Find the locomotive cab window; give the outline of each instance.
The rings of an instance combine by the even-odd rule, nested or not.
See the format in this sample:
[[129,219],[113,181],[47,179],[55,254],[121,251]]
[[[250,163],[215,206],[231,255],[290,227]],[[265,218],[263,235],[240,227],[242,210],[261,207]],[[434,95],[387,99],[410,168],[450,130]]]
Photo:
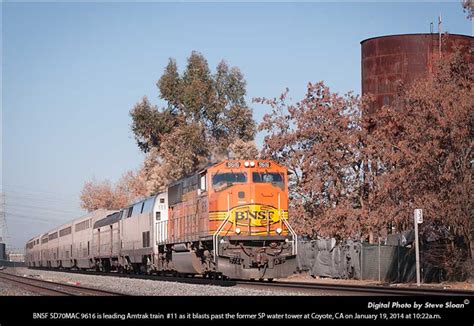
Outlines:
[[219,191],[231,186],[236,183],[244,183],[247,181],[247,177],[246,173],[239,173],[226,172],[222,173],[218,173],[213,175],[212,180],[212,186],[215,191]]
[[201,191],[205,191],[207,190],[206,183],[206,174],[204,173],[199,176],[199,186],[201,187],[199,187]]
[[134,204],[132,207],[132,212],[131,217],[137,216],[141,214],[142,212],[142,202],[141,202]]
[[252,176],[254,184],[255,183],[270,183],[281,188],[282,189],[284,189],[284,178],[282,174],[281,173],[271,172],[253,172]]
[[155,197],[149,197],[148,200],[147,198],[143,204],[142,214],[143,213],[148,213],[146,214],[152,213],[153,207],[155,201]]

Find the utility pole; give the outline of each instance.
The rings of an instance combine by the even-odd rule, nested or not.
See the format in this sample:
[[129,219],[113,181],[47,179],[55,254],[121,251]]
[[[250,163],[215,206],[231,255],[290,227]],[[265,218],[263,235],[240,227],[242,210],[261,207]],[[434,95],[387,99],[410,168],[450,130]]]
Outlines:
[[438,39],[439,45],[439,53],[440,59],[442,56],[442,44],[441,46],[442,40],[442,26],[441,28],[442,22],[441,18],[441,14],[440,12],[438,19],[438,29],[439,41]]
[[379,233],[378,240],[378,278],[379,284],[381,281],[381,246],[380,235]]
[[423,218],[422,209],[415,209],[414,212],[414,219],[415,239],[415,244],[416,264],[416,274],[417,286],[420,286],[420,268],[419,249],[419,245],[418,228],[418,224],[420,224],[423,222]]

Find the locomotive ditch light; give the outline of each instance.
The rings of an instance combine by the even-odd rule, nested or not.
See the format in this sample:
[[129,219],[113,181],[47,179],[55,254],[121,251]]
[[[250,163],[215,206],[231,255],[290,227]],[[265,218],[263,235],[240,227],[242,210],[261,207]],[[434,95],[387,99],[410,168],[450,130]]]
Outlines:
[[249,167],[250,164],[247,160],[244,164],[245,167]]
[[255,162],[253,161],[251,161],[250,164],[251,167],[255,167]]
[[236,234],[240,234],[241,233],[241,229],[240,228],[236,228],[235,231]]
[[280,234],[282,233],[282,228],[277,228],[276,231],[279,235]]

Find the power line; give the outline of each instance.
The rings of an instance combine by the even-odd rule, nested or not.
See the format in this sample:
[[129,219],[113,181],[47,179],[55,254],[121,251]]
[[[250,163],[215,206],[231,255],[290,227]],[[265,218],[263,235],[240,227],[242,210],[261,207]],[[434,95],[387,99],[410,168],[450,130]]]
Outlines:
[[[58,220],[57,215],[61,215],[68,218],[73,218],[81,213],[77,210],[72,211],[68,210],[62,210],[55,207],[59,206],[57,205],[53,208],[44,207],[37,205],[29,205],[21,203],[14,203],[16,202],[6,204],[5,199],[3,202],[3,209],[8,208],[7,214],[15,216],[22,218],[27,218],[31,220],[35,220],[50,221],[52,216],[56,217],[54,220]],[[44,219],[38,218],[31,218],[31,216],[39,216],[48,214],[48,218]],[[34,210],[34,214],[31,213],[31,210]],[[22,213],[26,214],[28,215],[22,215]],[[26,210],[27,212],[23,211]]]
[[23,208],[37,210],[43,210],[58,213],[72,214],[76,214],[79,212],[75,211],[69,211],[57,209],[48,208],[39,206],[26,205],[22,204],[9,204],[4,206],[7,208],[13,208],[11,209],[19,208]]
[[42,200],[52,201],[59,202],[64,202],[64,203],[77,205],[80,199],[80,195],[69,196],[65,196],[61,194],[57,194],[45,192],[25,191],[6,189],[4,187],[3,191],[7,196],[12,197],[21,197],[30,199],[31,198]]
[[[16,217],[20,219],[38,222],[57,223],[62,221],[54,219],[40,218],[42,217],[28,215],[24,215],[16,213],[7,212],[8,216],[11,216]],[[67,224],[67,220],[62,223]]]
[[39,219],[49,220],[56,221],[60,221],[64,219],[65,218],[73,218],[78,215],[71,216],[73,215],[68,216],[64,215],[60,216],[56,215],[40,213],[41,214],[30,213],[32,212],[16,211],[12,211],[6,210],[5,212],[6,216],[14,215],[18,215],[28,217],[32,219],[38,218]]
[[4,184],[3,183],[2,188],[16,188],[25,189],[28,191],[26,192],[35,193],[50,194],[55,195],[59,195],[64,196],[65,194],[68,196],[65,196],[71,198],[77,196],[77,194],[68,193],[60,192],[52,192],[50,191],[37,189],[25,187],[26,186],[12,185]]
[[73,211],[80,209],[79,203],[77,201],[74,205],[72,202],[68,202],[50,198],[40,197],[34,197],[27,195],[20,195],[7,193],[6,196],[7,202],[8,200],[7,206],[27,206],[24,204],[32,204],[36,207],[54,207],[54,210]]
[[52,201],[62,202],[72,204],[70,203],[74,203],[74,204],[78,202],[79,198],[78,198],[74,200],[69,200],[58,198],[49,197],[40,195],[36,195],[24,193],[15,192],[9,191],[5,191],[5,194],[10,197],[22,198],[31,199],[41,200]]
[[11,190],[4,190],[4,194],[5,193],[9,196],[23,197],[32,198],[38,198],[46,200],[61,201],[69,203],[77,203],[79,198],[79,196],[75,197],[75,200],[70,197],[68,197],[72,199],[69,199],[58,197],[52,197],[48,195],[41,194],[28,192],[22,192]]

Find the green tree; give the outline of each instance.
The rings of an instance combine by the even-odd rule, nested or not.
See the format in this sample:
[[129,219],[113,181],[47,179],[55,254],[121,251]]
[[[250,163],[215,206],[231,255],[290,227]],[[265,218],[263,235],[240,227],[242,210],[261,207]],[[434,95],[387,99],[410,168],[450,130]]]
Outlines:
[[[253,141],[256,131],[256,125],[252,113],[245,100],[246,90],[246,83],[242,73],[235,67],[230,68],[223,60],[218,64],[215,75],[212,73],[204,56],[197,52],[192,52],[183,71],[180,75],[175,59],[170,59],[156,85],[159,91],[159,97],[167,104],[162,108],[152,105],[145,96],[130,112],[132,119],[131,128],[138,146],[147,156],[144,168],[148,177],[153,180],[156,187],[194,171],[208,162],[216,161],[234,154],[231,145],[237,142],[238,147],[245,146],[255,148]],[[152,173],[163,177],[153,178]]]
[[468,14],[467,18],[471,20],[474,16],[474,4],[473,0],[463,0],[462,3],[463,8],[465,8],[462,10]]
[[176,62],[174,59],[169,59],[169,63],[166,67],[163,75],[156,84],[161,94],[161,98],[168,102],[168,109],[172,111],[177,110],[179,103],[179,98],[181,91],[182,83],[180,79]]
[[134,119],[131,127],[136,139],[137,144],[142,151],[146,153],[153,147],[160,147],[163,136],[173,131],[173,129],[180,125],[178,116],[173,109],[169,107],[160,110],[155,106],[151,105],[149,101],[146,97],[143,97],[141,101],[134,106],[130,113]]

